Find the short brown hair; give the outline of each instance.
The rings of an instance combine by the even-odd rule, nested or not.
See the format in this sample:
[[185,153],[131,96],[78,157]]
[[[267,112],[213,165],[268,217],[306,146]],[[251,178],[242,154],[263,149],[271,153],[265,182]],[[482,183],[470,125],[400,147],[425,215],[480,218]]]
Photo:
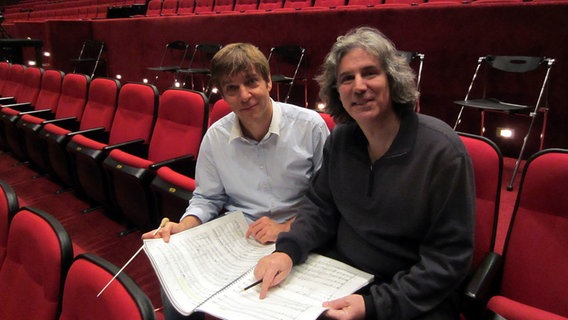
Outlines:
[[253,70],[261,74],[259,75],[267,82],[269,82],[270,73],[268,61],[264,54],[255,46],[249,43],[232,43],[222,48],[213,58],[211,62],[211,81],[213,85],[221,89],[221,83],[225,77],[228,77],[243,72],[247,73],[253,71]]

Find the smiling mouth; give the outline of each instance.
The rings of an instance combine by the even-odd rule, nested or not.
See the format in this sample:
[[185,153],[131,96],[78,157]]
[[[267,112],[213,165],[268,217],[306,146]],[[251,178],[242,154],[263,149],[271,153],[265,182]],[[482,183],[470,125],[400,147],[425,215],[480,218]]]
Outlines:
[[366,105],[370,101],[373,99],[367,99],[363,100],[359,100],[352,103],[353,106],[361,106]]
[[250,110],[256,106],[257,105],[250,105],[252,106],[247,106],[240,109],[240,111],[246,111]]

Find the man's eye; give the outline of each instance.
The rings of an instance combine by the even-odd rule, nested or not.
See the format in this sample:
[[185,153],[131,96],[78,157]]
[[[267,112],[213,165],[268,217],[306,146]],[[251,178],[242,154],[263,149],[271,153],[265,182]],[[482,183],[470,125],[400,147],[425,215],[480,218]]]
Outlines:
[[258,79],[254,78],[250,79],[249,78],[246,82],[246,85],[249,86],[254,86],[258,83]]
[[371,71],[367,71],[362,74],[362,77],[367,79],[372,78],[380,74],[379,73],[379,72],[375,70],[369,70]]
[[338,83],[341,84],[348,84],[352,82],[354,78],[353,76],[342,76],[344,77],[340,77]]

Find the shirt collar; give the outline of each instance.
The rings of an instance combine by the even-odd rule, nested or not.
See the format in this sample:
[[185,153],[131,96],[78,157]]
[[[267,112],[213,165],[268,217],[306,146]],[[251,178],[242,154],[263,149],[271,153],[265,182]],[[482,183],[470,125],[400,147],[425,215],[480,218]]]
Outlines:
[[[280,125],[282,121],[282,113],[281,106],[277,103],[271,99],[270,100],[272,104],[272,109],[273,109],[271,122],[267,133],[262,140],[267,139],[271,134],[280,135]],[[250,140],[243,135],[242,129],[238,118],[235,113],[229,139],[229,143],[238,138],[246,140]]]

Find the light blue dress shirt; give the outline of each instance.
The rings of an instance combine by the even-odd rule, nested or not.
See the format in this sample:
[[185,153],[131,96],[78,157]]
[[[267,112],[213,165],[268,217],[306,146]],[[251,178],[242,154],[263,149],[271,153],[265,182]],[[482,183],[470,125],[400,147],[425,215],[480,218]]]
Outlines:
[[329,131],[324,121],[315,111],[288,104],[273,101],[273,114],[268,132],[260,142],[244,137],[237,116],[231,113],[214,123],[205,134],[198,155],[196,171],[196,188],[182,219],[189,215],[194,215],[204,223],[218,216],[224,207],[228,211],[242,210],[249,223],[263,216],[267,216],[280,223],[294,217],[308,187],[311,176],[321,167],[323,146]]

